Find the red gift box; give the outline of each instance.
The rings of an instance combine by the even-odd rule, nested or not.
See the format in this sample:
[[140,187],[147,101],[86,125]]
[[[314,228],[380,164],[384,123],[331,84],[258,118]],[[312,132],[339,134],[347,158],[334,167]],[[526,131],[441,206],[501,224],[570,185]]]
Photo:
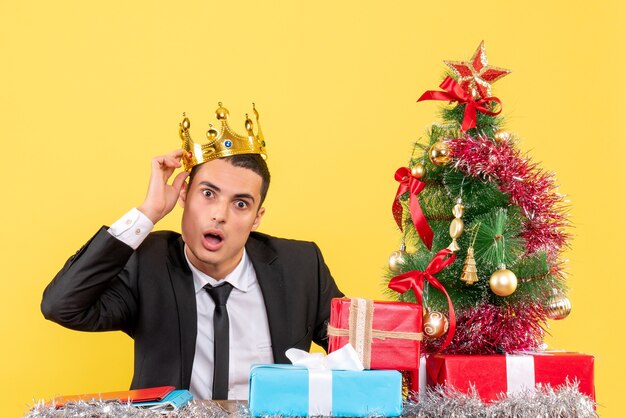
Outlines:
[[490,402],[504,395],[520,392],[526,389],[533,388],[538,384],[548,384],[554,387],[577,381],[579,391],[595,400],[594,377],[594,357],[590,355],[565,352],[542,352],[523,355],[443,355],[439,354],[428,356],[426,362],[427,381],[429,385],[445,384],[453,387],[463,393],[468,393],[472,385],[483,401]]
[[347,299],[331,300],[331,308],[329,330],[329,353],[337,350],[350,342],[356,350],[366,369],[413,370],[419,370],[420,344],[423,336],[422,331],[422,306],[414,303],[375,301],[359,298]]

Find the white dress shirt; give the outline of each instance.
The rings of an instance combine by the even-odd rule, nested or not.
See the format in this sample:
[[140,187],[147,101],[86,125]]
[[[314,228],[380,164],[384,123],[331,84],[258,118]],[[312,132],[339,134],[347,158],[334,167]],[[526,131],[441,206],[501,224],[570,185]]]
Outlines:
[[[196,299],[198,325],[194,360],[190,385],[190,390],[195,399],[211,399],[213,378],[213,322],[214,302],[203,287],[207,284],[216,285],[225,281],[234,286],[227,302],[227,308],[229,316],[229,384],[228,399],[248,400],[249,373],[251,364],[270,364],[274,362],[267,315],[263,297],[253,266],[244,249],[243,257],[235,269],[222,280],[218,281],[205,274],[192,265],[185,252],[185,256],[193,276]],[[134,208],[110,227],[109,233],[136,250],[155,225],[139,210]]]

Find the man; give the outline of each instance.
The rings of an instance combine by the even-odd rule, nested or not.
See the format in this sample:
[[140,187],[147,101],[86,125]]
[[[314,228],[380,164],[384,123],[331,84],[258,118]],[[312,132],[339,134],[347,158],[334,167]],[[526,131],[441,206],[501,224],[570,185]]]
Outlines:
[[[104,227],[70,259],[44,291],[42,310],[45,317],[71,329],[86,331],[122,330],[134,339],[135,352],[134,375],[131,388],[171,385],[190,390],[196,399],[247,399],[249,366],[256,363],[288,363],[285,351],[292,347],[308,350],[312,341],[326,348],[325,337],[332,297],[341,297],[316,244],[280,239],[255,232],[265,212],[262,206],[271,179],[265,161],[265,144],[260,130],[254,136],[252,122],[246,118],[247,137],[234,134],[227,122],[228,111],[220,105],[216,113],[223,126],[219,133],[211,127],[207,135],[211,142],[203,147],[195,145],[189,135],[189,120],[185,118],[179,129],[184,148],[153,159],[151,176],[145,201],[108,228]],[[172,210],[177,200],[183,208],[182,235],[170,231],[150,232],[155,225]],[[192,175],[181,172],[168,184],[175,170],[181,166],[181,160]]]

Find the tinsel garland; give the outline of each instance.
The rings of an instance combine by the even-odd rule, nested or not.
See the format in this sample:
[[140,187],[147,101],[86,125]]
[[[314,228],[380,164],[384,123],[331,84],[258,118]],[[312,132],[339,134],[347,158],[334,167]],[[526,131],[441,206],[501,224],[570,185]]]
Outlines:
[[138,408],[126,403],[106,402],[97,401],[91,402],[86,402],[80,401],[59,409],[39,403],[29,411],[23,418],[161,418],[165,417],[170,418],[206,418],[249,417],[249,412],[244,403],[241,404],[235,413],[229,412],[224,409],[214,402],[201,402],[193,401],[181,409],[165,413],[153,410]]
[[[597,418],[594,401],[579,392],[576,384],[569,383],[556,388],[545,386],[501,399],[489,404],[483,403],[475,391],[466,394],[444,387],[428,388],[419,402],[409,400],[405,401],[402,417],[429,418],[441,417],[458,418],[502,418],[507,417],[520,418],[533,417],[570,418]],[[201,418],[250,418],[249,411],[242,403],[235,412],[228,412],[215,403],[209,402],[192,402],[182,409],[165,414],[154,411],[137,408],[127,404],[96,402],[91,403],[79,402],[58,410],[42,403],[35,406],[23,418]]]
[[598,416],[595,410],[595,402],[587,396],[579,392],[576,384],[568,383],[555,388],[548,385],[539,387],[502,398],[489,404],[485,404],[474,390],[466,394],[447,387],[439,386],[432,389],[427,389],[420,402],[409,401],[404,404],[403,416],[419,418],[437,418],[441,417],[454,418],[526,418],[530,417],[563,418],[597,418]]
[[521,235],[526,240],[526,254],[533,254],[539,251],[545,251],[553,261],[562,247],[566,245],[569,236],[563,229],[569,225],[565,211],[564,196],[557,193],[553,174],[543,171],[537,164],[522,156],[512,143],[508,141],[497,144],[489,138],[479,135],[475,137],[466,134],[449,141],[450,154],[456,169],[466,174],[484,181],[496,181],[502,192],[509,194],[511,204],[521,207],[526,219]]
[[[483,303],[475,307],[462,310],[457,315],[457,326],[453,342],[444,351],[449,354],[476,354],[509,353],[523,351],[539,351],[545,348],[542,343],[545,331],[542,326],[545,322],[546,313],[541,305],[520,302],[515,304],[500,306]],[[437,352],[442,342],[440,338],[433,340],[426,340],[424,352],[429,353]]]

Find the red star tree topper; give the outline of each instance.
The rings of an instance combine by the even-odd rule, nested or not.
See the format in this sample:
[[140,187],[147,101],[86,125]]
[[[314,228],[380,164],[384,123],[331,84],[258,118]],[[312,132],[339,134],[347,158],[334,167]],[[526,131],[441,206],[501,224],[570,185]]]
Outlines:
[[454,72],[458,78],[458,82],[462,88],[472,95],[476,99],[482,99],[491,96],[491,84],[510,73],[510,70],[488,65],[484,44],[482,40],[479,46],[470,61],[444,61]]

